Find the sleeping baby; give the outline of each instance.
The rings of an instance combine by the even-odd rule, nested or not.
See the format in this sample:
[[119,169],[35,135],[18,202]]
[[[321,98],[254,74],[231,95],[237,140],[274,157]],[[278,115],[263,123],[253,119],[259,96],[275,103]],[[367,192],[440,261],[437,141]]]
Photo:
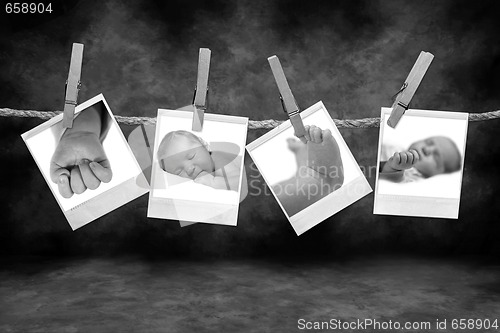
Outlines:
[[386,145],[382,146],[380,169],[380,178],[391,181],[405,183],[431,177],[436,175],[452,173],[461,169],[462,158],[459,150],[457,146],[450,138],[442,136],[434,136],[415,142],[409,146],[407,150],[396,149]]
[[159,146],[158,153],[158,158],[161,168],[165,171],[169,173],[194,180],[194,182],[219,189],[238,191],[240,175],[241,156],[231,153],[220,151],[211,151],[208,143],[196,135],[188,131],[179,130],[177,131],[169,132],[162,140]]

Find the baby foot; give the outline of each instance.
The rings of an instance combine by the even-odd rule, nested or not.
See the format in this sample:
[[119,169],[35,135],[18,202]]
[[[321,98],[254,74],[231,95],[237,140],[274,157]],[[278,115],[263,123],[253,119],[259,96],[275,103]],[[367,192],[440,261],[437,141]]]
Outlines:
[[307,167],[311,168],[327,179],[329,181],[333,181],[343,183],[343,166],[341,157],[339,147],[330,130],[322,130],[315,126],[306,126],[307,152]]

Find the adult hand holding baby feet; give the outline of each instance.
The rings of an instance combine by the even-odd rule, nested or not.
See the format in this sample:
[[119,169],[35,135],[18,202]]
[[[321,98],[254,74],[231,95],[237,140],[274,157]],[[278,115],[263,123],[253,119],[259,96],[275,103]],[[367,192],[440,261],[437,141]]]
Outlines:
[[53,182],[58,184],[59,193],[65,198],[70,198],[74,193],[79,194],[84,192],[88,189],[94,190],[100,186],[101,182],[108,183],[112,178],[112,173],[109,161],[103,148],[99,138],[101,127],[100,115],[94,110],[84,110],[80,116],[75,119],[73,128],[67,129],[60,140],[51,160],[50,167],[50,175]]

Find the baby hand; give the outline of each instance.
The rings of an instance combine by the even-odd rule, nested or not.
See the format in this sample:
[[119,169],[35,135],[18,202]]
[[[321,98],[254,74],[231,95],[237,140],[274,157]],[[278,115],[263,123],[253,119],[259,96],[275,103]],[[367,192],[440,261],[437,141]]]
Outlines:
[[64,135],[61,139],[51,159],[50,170],[51,180],[58,185],[59,192],[65,198],[70,198],[74,193],[80,194],[89,189],[93,190],[99,187],[101,182],[108,183],[112,178],[112,173],[109,162],[97,135],[86,133],[81,133],[74,135]]
[[214,175],[204,171],[202,171],[194,180],[194,182],[200,184],[208,186],[212,186],[214,182]]
[[391,168],[393,170],[384,170],[387,171],[400,171],[408,169],[414,166],[418,162],[420,158],[418,152],[414,149],[410,149],[409,151],[397,152],[389,159],[383,169]]

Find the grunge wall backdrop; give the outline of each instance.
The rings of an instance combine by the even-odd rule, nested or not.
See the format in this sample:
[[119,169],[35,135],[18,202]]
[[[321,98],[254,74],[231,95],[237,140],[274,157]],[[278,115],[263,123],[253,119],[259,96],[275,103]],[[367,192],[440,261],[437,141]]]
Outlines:
[[[39,15],[1,15],[0,23],[0,106],[18,109],[59,110],[63,108],[64,88],[73,41],[85,44],[80,102],[103,92],[115,115],[155,117],[158,108],[175,108],[191,103],[196,77],[198,48],[207,47],[213,50],[209,83],[211,112],[243,116],[253,119],[285,119],[267,57],[275,54],[280,57],[290,85],[300,106],[305,108],[322,99],[334,119],[379,117],[381,106],[390,106],[392,97],[400,87],[421,50],[432,52],[435,58],[412,102],[412,108],[474,112],[500,110],[500,43],[499,1],[432,1],[359,0],[341,1],[258,0],[164,1],[60,1],[52,1],[54,13]],[[238,228],[207,225],[197,225],[181,229],[177,222],[146,219],[147,195],[107,215],[75,232],[71,230],[19,135],[39,124],[40,120],[3,118],[0,122],[1,193],[0,254],[108,254],[131,253],[166,256],[276,256],[364,254],[373,253],[410,253],[436,255],[473,254],[499,254],[500,176],[498,172],[500,120],[470,123],[459,220],[373,216],[373,193],[298,238],[273,198],[263,194],[250,196],[241,204]],[[376,163],[378,129],[349,129],[341,131],[359,164],[368,170]],[[249,178],[259,180],[263,191],[264,183],[247,154],[246,163]],[[266,131],[253,129],[248,136],[249,143]],[[370,184],[374,187],[375,173],[368,174]],[[122,126],[126,137],[134,128]]]

